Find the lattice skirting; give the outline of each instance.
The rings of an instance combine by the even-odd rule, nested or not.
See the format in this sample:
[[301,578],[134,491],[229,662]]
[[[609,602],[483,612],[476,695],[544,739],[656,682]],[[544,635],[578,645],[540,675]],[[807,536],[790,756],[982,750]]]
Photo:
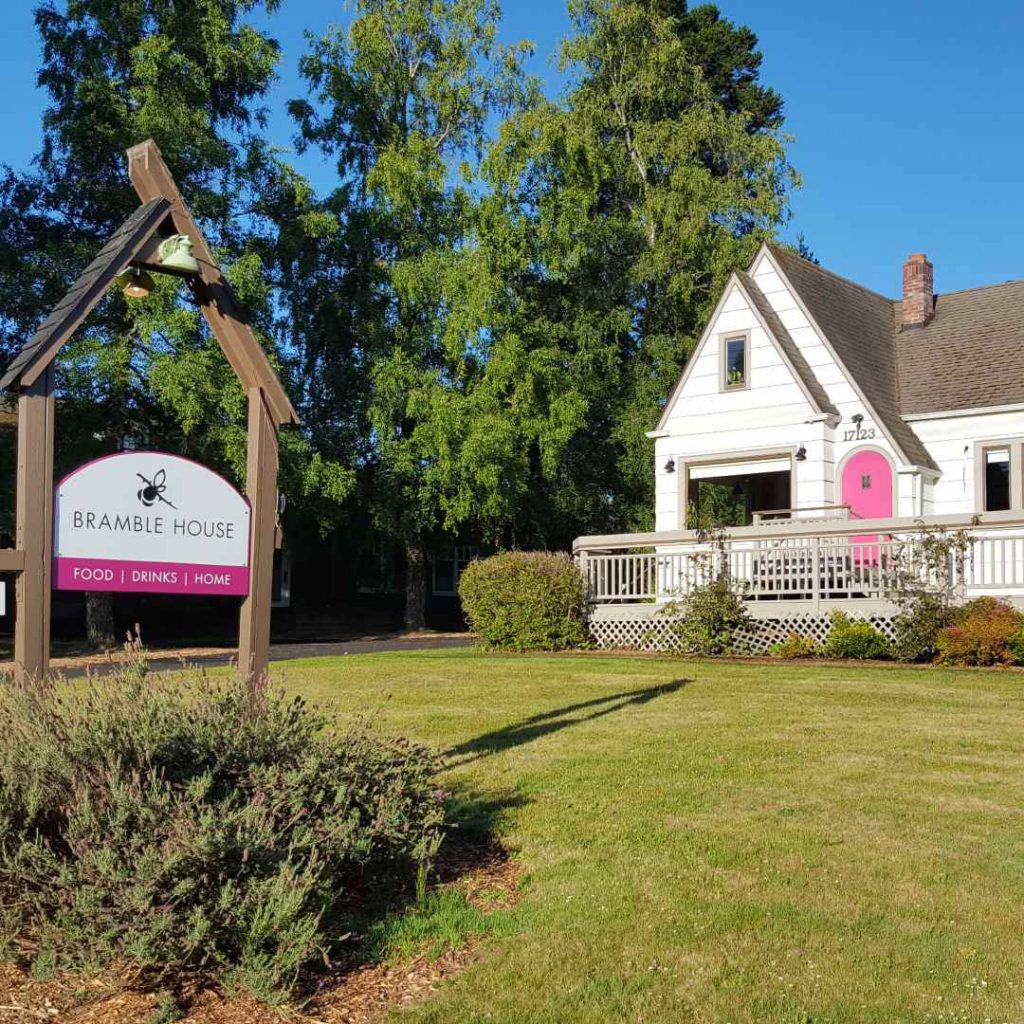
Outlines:
[[[604,649],[628,649],[650,651],[681,651],[682,645],[673,630],[673,624],[679,619],[654,613],[646,609],[631,617],[625,612],[613,618],[592,617],[589,626],[592,637],[598,647]],[[770,649],[793,633],[822,642],[826,639],[830,628],[830,611],[805,611],[787,614],[774,618],[759,618],[754,620],[753,628],[740,639],[751,654],[760,655],[769,653]],[[890,639],[894,637],[893,614],[880,612],[860,613],[855,610],[847,610],[851,619],[865,620]]]

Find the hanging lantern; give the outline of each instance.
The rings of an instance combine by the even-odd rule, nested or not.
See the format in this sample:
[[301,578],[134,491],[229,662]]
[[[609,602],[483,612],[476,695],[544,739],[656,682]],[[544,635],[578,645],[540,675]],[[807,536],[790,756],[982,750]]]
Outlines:
[[129,267],[116,277],[115,281],[122,290],[126,297],[137,299],[145,298],[154,287],[153,278],[146,272],[133,267]]
[[198,262],[193,254],[193,243],[187,235],[179,234],[168,237],[161,243],[159,251],[161,266],[187,273],[198,273],[200,268]]

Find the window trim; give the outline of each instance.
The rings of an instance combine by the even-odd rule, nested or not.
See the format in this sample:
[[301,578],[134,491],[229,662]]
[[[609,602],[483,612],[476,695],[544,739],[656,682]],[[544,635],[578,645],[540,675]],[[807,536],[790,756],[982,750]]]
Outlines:
[[[720,365],[720,391],[725,392],[741,391],[750,389],[751,368],[750,364],[751,334],[750,330],[744,330],[719,334]],[[728,342],[742,340],[744,344],[744,379],[741,383],[733,384],[728,383]]]
[[991,451],[1009,450],[1010,494],[1009,510],[1024,510],[1024,437],[1019,436],[1011,438],[999,438],[976,441],[974,445],[974,485],[975,509],[977,513],[984,514],[988,511],[986,507],[986,463],[987,453]]

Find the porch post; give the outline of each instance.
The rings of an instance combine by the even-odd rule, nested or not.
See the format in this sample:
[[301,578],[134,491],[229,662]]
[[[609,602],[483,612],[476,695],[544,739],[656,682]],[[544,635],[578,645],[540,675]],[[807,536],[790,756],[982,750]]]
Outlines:
[[812,576],[812,594],[813,606],[816,611],[821,609],[821,574],[824,568],[821,559],[821,537],[816,534],[813,538],[812,553],[812,564],[811,568]]
[[278,443],[276,427],[261,387],[255,386],[248,389],[248,423],[246,492],[251,508],[250,535],[250,577],[249,592],[241,607],[239,643],[239,670],[245,678],[258,678],[266,672],[269,658],[269,649],[273,561],[277,507]]
[[55,401],[53,385],[53,368],[51,363],[35,381],[20,392],[18,400],[17,477],[16,515],[16,548],[23,553],[24,565],[16,582],[15,676],[21,684],[41,682],[48,675],[50,640],[51,579],[53,528],[53,466]]

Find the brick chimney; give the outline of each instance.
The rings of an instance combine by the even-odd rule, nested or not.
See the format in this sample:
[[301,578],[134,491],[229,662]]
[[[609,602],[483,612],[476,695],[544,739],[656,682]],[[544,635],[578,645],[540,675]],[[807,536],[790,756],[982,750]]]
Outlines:
[[933,265],[923,253],[910,255],[903,266],[903,296],[900,321],[903,330],[924,326],[932,317],[934,308]]

